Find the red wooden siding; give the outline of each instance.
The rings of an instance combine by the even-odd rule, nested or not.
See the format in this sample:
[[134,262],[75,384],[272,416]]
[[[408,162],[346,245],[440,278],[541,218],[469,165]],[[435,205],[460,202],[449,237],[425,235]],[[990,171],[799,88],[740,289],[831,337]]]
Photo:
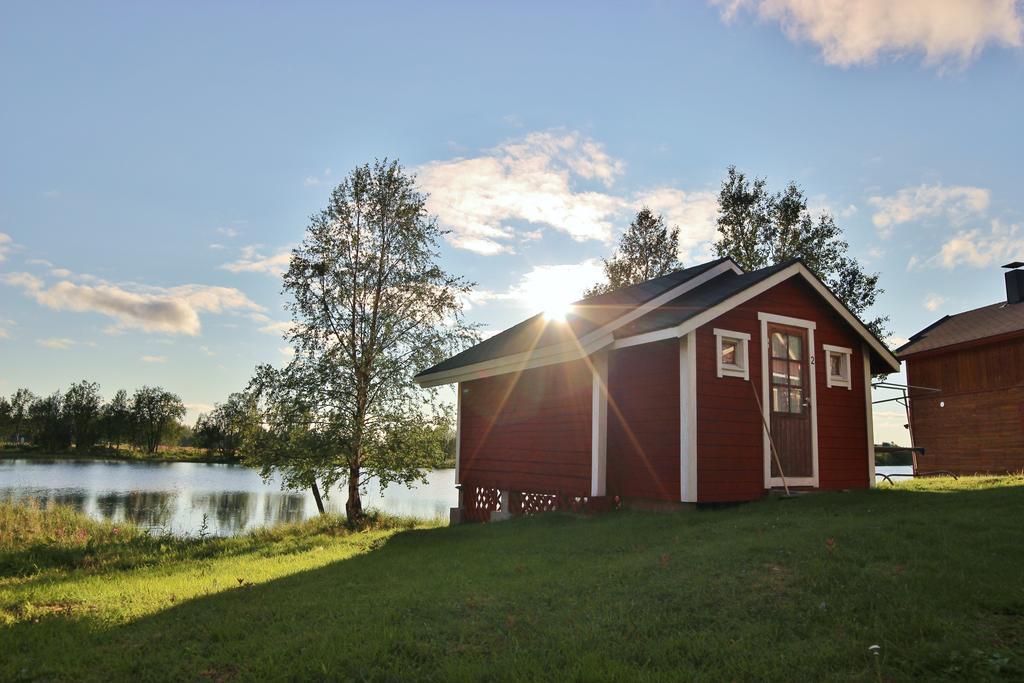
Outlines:
[[580,360],[461,383],[461,409],[460,482],[519,491],[558,492],[589,495],[591,480],[591,427],[592,389],[591,370],[586,361]]
[[[862,488],[869,485],[863,359],[860,337],[804,281],[794,277],[755,297],[697,330],[697,412],[698,500],[704,502],[752,500],[764,495],[763,429],[751,385],[756,389],[758,399],[763,398],[759,312],[763,312],[814,321],[814,370],[817,384],[819,483],[822,489]],[[750,382],[733,377],[717,378],[714,328],[749,333]],[[851,363],[852,388],[827,388],[824,344],[853,348]]]
[[1024,470],[1024,338],[1015,338],[943,352],[907,358],[908,384],[940,389],[941,393],[912,400],[912,421],[915,445],[925,447],[925,454],[917,458],[921,470],[944,469],[962,473],[1000,473]]
[[679,340],[672,339],[664,341],[616,350],[609,357],[609,392],[607,450],[607,491],[609,495],[669,501],[679,501],[680,463]]

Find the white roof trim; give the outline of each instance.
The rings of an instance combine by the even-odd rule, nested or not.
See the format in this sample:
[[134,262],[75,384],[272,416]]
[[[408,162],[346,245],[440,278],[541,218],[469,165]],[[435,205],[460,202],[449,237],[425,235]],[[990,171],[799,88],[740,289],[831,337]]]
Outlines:
[[620,348],[675,337],[680,337],[712,321],[724,313],[749,300],[795,275],[799,275],[816,290],[888,365],[892,372],[900,372],[900,364],[891,351],[880,342],[875,337],[802,263],[797,262],[714,306],[675,327],[667,328],[616,340],[613,348]]
[[425,388],[535,368],[585,357],[613,343],[613,331],[691,290],[727,272],[739,274],[743,272],[730,258],[723,262],[634,308],[625,314],[577,340],[543,347],[527,352],[522,352],[421,376],[415,380],[420,386]]

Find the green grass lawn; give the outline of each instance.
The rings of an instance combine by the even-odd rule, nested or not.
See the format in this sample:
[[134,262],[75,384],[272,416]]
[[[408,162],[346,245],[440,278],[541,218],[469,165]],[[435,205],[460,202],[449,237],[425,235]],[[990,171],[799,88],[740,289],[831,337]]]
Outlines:
[[[1024,476],[910,482],[893,489],[813,495],[726,508],[668,514],[621,512],[589,517],[555,514],[494,524],[441,528],[383,519],[353,532],[333,518],[227,540],[148,539],[134,530],[87,523],[69,512],[0,509],[0,676],[2,680],[127,678],[181,680],[279,679],[460,680],[879,680],[919,679],[1005,680],[1024,678]],[[880,644],[877,660],[868,650]]]

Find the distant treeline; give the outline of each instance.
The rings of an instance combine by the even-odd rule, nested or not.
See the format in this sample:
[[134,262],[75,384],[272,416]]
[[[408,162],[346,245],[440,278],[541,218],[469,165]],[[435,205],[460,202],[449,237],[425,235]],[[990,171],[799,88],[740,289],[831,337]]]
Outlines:
[[[160,387],[145,386],[130,394],[125,390],[118,390],[108,402],[102,398],[99,383],[84,380],[70,386],[69,390],[41,397],[22,387],[9,397],[0,396],[0,444],[15,444],[48,453],[57,453],[71,449],[84,453],[103,453],[129,446],[153,455],[160,446],[177,446],[202,449],[219,459],[239,459],[246,427],[253,424],[253,415],[243,393],[233,393],[207,413],[199,415],[195,425],[190,427],[182,422],[186,409],[180,397]],[[445,455],[444,466],[455,466],[455,434],[449,434],[443,440]]]
[[160,445],[184,444],[195,439],[192,430],[181,422],[186,410],[180,397],[160,387],[143,386],[130,395],[124,390],[118,390],[108,402],[103,400],[98,383],[83,380],[70,386],[66,392],[57,391],[47,396],[37,396],[28,389],[20,388],[9,398],[0,396],[0,441],[34,446],[45,451],[62,451],[74,446],[76,450],[91,451],[100,447],[119,448],[123,445],[130,445],[153,454]]

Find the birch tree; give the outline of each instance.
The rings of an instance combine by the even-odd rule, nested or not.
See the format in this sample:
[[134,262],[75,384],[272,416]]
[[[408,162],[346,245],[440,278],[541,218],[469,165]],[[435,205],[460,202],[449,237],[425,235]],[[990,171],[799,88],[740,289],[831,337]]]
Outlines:
[[606,281],[596,284],[584,293],[584,297],[590,297],[668,274],[684,267],[678,257],[679,227],[669,227],[662,216],[645,206],[638,213],[621,237],[617,248],[611,259],[602,259]]
[[833,216],[825,210],[813,216],[802,190],[792,181],[782,192],[770,193],[764,178],[748,179],[745,174],[730,166],[719,195],[718,238],[713,248],[719,257],[729,256],[744,270],[755,270],[791,259],[798,258],[879,338],[886,337],[888,317],[863,318],[883,290],[878,285],[879,274],[867,272],[856,258],[849,255],[849,246]]
[[444,233],[425,209],[426,198],[398,163],[385,161],[356,167],[333,191],[325,209],[311,218],[303,242],[294,250],[283,282],[293,323],[288,336],[295,354],[286,367],[259,366],[247,392],[252,417],[243,440],[242,455],[266,477],[278,470],[289,487],[310,487],[322,513],[322,495],[338,484],[347,487],[346,513],[351,521],[363,516],[361,492],[369,478],[382,486],[395,481],[409,484],[423,477],[424,469],[444,460],[443,436],[450,431],[450,416],[434,392],[421,390],[413,383],[414,374],[463,348],[476,335],[462,317],[462,303],[471,286],[464,279],[446,273],[437,263],[439,241]]

